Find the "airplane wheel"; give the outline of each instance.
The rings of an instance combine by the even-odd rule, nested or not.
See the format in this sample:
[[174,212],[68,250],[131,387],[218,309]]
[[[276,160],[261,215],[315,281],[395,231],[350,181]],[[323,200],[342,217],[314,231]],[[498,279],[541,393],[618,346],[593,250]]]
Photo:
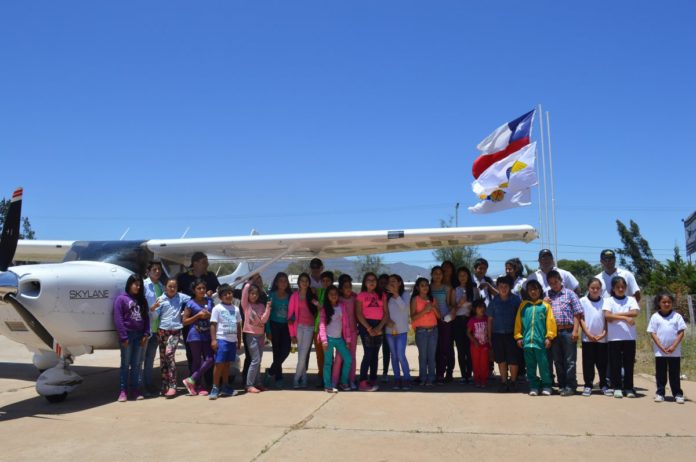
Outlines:
[[56,395],[48,395],[44,397],[51,403],[58,403],[62,402],[66,399],[67,395],[67,392],[64,392],[64,393]]

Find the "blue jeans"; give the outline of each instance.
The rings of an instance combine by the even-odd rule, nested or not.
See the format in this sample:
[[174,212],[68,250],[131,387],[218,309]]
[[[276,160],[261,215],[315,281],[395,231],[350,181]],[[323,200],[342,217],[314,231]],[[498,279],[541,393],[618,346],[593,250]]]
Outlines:
[[416,328],[416,342],[418,350],[419,360],[419,375],[421,383],[430,382],[434,382],[435,378],[436,356],[436,352],[438,337],[438,331],[436,326],[432,328]]
[[[120,381],[120,391],[133,390],[137,390],[139,383],[139,370],[141,351],[141,344],[144,334],[142,331],[128,331],[128,346],[124,347],[121,343],[121,354],[120,373],[119,377]],[[130,388],[128,385],[130,382]]]
[[389,334],[385,334],[391,355],[392,368],[393,368],[395,380],[400,380],[401,376],[401,373],[403,373],[404,380],[411,380],[409,366],[406,356],[407,332],[395,335]]
[[564,329],[559,331],[556,338],[552,342],[551,350],[556,372],[558,384],[560,389],[569,388],[575,390],[577,387],[576,368],[577,354],[577,343],[572,341],[572,330],[568,329]]
[[154,389],[153,372],[153,366],[155,357],[158,350],[158,337],[156,331],[149,339],[145,347],[141,349],[141,360],[140,379],[140,383],[145,389],[145,391],[149,391],[150,389]]
[[307,360],[311,347],[313,337],[314,327],[313,325],[306,325],[298,324],[296,333],[297,345],[297,357],[296,372],[294,378],[294,386],[307,385]]
[[[371,336],[361,323],[358,327],[359,333],[364,350],[364,354],[360,368],[360,381],[368,380],[375,381],[378,373],[379,351],[383,341],[382,335]],[[372,327],[378,326],[381,321],[377,320],[366,319],[367,323]]]
[[251,387],[256,385],[257,379],[259,374],[263,351],[264,346],[265,334],[256,335],[248,333],[244,333],[244,341],[247,346],[250,353],[251,362],[246,379],[246,388]]

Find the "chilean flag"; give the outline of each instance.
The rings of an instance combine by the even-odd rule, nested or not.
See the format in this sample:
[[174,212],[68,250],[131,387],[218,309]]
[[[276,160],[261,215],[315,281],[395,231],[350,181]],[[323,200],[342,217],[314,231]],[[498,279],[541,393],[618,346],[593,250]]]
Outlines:
[[472,168],[472,173],[474,178],[478,178],[483,172],[496,162],[501,160],[530,143],[531,130],[535,109],[506,124],[502,125],[477,145],[477,149],[481,151],[481,155],[474,161]]

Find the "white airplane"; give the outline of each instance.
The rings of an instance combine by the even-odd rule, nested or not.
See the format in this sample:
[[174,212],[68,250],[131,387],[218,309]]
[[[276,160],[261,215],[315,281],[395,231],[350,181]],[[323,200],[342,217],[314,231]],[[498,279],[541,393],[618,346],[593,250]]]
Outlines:
[[[92,353],[96,349],[119,349],[119,343],[113,322],[112,311],[115,297],[124,290],[126,279],[133,273],[145,274],[146,265],[153,260],[162,260],[165,273],[174,275],[178,267],[186,265],[194,251],[203,251],[212,260],[254,260],[267,262],[253,272],[261,272],[269,265],[281,259],[306,259],[316,257],[339,257],[421,250],[509,241],[530,242],[537,237],[536,230],[530,225],[391,230],[239,236],[206,238],[160,239],[141,241],[74,241],[18,240],[21,213],[22,189],[18,188],[13,195],[0,242],[0,334],[24,345],[34,353],[33,363],[42,372],[36,383],[36,391],[51,402],[61,402],[83,379],[69,368],[76,356]],[[9,266],[14,260],[46,262],[39,264]]]

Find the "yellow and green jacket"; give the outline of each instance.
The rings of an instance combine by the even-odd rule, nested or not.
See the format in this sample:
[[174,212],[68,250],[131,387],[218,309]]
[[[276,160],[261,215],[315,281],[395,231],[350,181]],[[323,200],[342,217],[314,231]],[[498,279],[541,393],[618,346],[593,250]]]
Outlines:
[[523,340],[523,348],[530,348],[545,349],[544,341],[547,338],[552,341],[557,335],[556,323],[551,306],[547,303],[541,300],[533,302],[525,299],[520,305],[515,319],[514,338]]

